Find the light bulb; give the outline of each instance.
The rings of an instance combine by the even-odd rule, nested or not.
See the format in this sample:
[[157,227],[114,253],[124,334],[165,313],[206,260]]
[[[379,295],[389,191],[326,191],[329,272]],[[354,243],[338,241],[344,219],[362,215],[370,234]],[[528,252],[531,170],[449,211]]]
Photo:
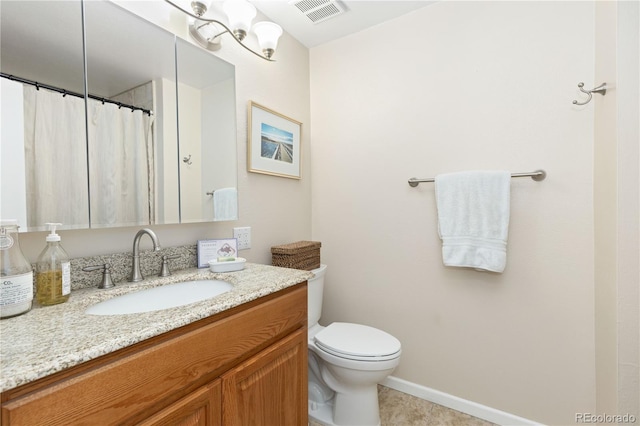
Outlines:
[[258,42],[264,54],[267,58],[271,58],[276,49],[279,37],[282,35],[283,31],[279,25],[271,22],[259,22],[254,25],[253,30],[258,39]]
[[226,0],[223,5],[223,11],[227,14],[229,21],[229,26],[232,30],[234,34],[239,40],[243,40],[247,33],[251,27],[251,23],[256,15],[256,8],[246,0]]

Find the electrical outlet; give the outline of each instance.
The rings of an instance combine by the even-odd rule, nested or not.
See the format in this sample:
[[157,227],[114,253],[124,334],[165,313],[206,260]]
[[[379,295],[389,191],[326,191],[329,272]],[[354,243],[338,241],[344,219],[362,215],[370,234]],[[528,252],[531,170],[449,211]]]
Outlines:
[[237,249],[240,250],[251,249],[251,227],[237,227],[233,229],[233,235],[237,240]]

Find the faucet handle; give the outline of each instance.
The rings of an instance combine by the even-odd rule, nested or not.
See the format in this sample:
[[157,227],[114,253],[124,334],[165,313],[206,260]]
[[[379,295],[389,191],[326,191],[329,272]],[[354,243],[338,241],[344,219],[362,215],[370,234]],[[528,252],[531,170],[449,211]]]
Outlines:
[[161,271],[159,275],[159,277],[166,277],[171,275],[171,271],[169,270],[168,261],[168,260],[172,259],[176,259],[180,257],[180,255],[174,255],[170,256],[164,255],[162,257],[162,264]]
[[116,286],[112,281],[110,272],[111,264],[106,263],[102,265],[97,265],[89,266],[82,268],[83,271],[88,272],[99,270],[103,271],[102,281],[98,286],[99,289],[106,289],[111,288]]

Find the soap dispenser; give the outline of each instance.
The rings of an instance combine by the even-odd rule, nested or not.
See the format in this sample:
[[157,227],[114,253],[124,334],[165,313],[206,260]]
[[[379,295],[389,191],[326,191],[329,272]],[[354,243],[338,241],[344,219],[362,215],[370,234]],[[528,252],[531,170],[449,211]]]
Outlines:
[[37,259],[36,268],[36,300],[42,305],[52,305],[62,303],[67,301],[71,290],[69,257],[60,244],[61,237],[56,233],[56,227],[62,225],[59,223],[46,223],[50,228],[50,233],[46,238],[47,245]]

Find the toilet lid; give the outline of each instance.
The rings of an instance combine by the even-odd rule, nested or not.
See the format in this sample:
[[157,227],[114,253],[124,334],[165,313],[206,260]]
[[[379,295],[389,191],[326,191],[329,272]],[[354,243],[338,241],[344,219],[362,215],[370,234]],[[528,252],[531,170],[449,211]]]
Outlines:
[[401,349],[400,341],[393,336],[385,332],[375,328],[359,324],[345,323],[333,323],[317,333],[314,338],[316,345],[325,350],[336,355],[356,359],[379,358],[383,358],[387,359],[398,353]]

